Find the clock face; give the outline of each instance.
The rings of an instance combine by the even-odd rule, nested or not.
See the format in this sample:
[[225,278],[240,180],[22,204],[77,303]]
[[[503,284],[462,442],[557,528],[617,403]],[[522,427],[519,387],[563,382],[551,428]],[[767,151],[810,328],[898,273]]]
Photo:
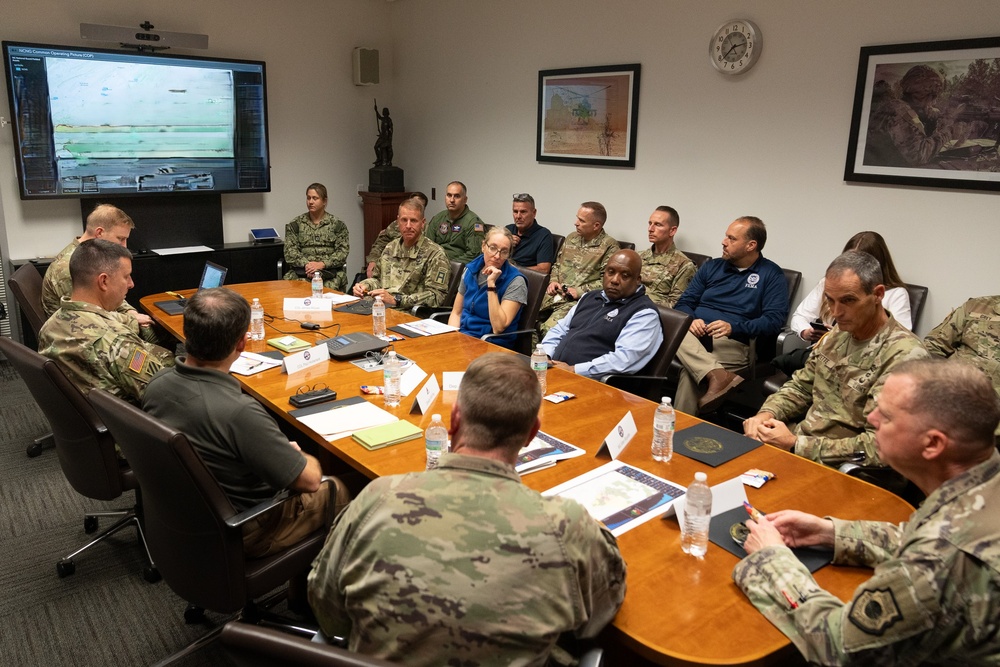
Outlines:
[[710,57],[713,65],[720,71],[727,74],[739,74],[748,70],[755,64],[760,55],[762,45],[761,34],[757,26],[748,20],[740,19],[734,19],[724,24],[717,29],[710,42]]

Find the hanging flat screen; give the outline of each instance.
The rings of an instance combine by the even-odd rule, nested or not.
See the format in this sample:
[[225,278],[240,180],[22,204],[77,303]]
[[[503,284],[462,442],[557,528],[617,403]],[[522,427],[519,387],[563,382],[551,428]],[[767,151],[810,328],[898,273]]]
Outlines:
[[75,198],[206,192],[215,193],[270,191],[266,102],[265,62],[230,60],[7,42],[2,43],[21,199]]

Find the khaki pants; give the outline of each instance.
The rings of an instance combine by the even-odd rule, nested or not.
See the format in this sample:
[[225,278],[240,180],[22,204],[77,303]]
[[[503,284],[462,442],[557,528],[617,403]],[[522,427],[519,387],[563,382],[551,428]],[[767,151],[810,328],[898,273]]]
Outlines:
[[698,399],[703,392],[698,386],[708,373],[715,369],[724,369],[735,371],[746,368],[749,362],[749,346],[743,343],[726,337],[714,339],[712,352],[708,352],[696,336],[689,332],[685,336],[677,352],[677,359],[683,366],[678,383],[678,387],[674,403],[676,410],[696,416],[698,408]]
[[297,543],[310,534],[323,526],[330,527],[334,519],[350,500],[350,495],[345,486],[337,478],[332,478],[330,482],[321,484],[320,489],[314,493],[304,493],[289,499],[279,507],[244,525],[243,535],[245,555],[252,558],[260,558],[278,553]]

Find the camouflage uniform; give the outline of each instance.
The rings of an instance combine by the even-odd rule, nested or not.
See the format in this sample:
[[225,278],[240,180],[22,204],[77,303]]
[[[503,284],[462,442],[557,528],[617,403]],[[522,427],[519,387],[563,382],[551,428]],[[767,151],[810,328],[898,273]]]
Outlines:
[[284,254],[285,262],[289,269],[283,277],[287,280],[306,280],[310,278],[300,278],[292,267],[303,267],[307,262],[316,261],[323,262],[326,267],[323,271],[324,284],[327,288],[342,291],[347,289],[346,263],[349,251],[349,233],[345,224],[340,220],[329,213],[325,213],[318,226],[313,224],[308,213],[299,216],[286,225],[284,244]]
[[[949,357],[954,355],[956,359],[967,362],[983,370],[991,379],[995,390],[1000,394],[1000,296],[991,296],[970,299],[961,306],[950,313],[948,317],[924,338],[924,345],[932,356]],[[996,432],[1000,436],[1000,426]]]
[[642,266],[641,276],[642,284],[646,286],[646,294],[657,304],[669,307],[673,307],[682,294],[696,271],[695,264],[673,244],[665,253],[655,253],[652,247],[641,252]]
[[863,454],[865,465],[883,465],[877,456],[874,440],[874,429],[865,419],[876,406],[876,401],[891,368],[900,361],[928,356],[919,339],[887,313],[889,320],[875,336],[867,341],[855,341],[852,336],[836,327],[817,343],[804,368],[796,372],[782,388],[766,400],[759,411],[772,413],[779,420],[787,422],[805,416],[793,429],[796,436],[795,454],[833,466],[852,459],[852,455]]
[[[70,297],[72,293],[72,282],[69,269],[69,262],[72,255],[80,244],[81,239],[77,238],[62,250],[53,260],[47,269],[43,279],[42,290],[42,306],[47,317],[51,317],[60,307],[60,301],[62,297]],[[119,313],[127,314],[135,309],[124,300],[115,311]]]
[[593,637],[614,617],[625,595],[625,567],[614,537],[574,501],[557,497],[545,497],[523,485],[511,466],[477,456],[445,454],[437,470],[374,479],[340,516],[309,574],[309,601],[325,634],[348,637],[350,650],[412,665],[460,665],[470,667],[544,664],[560,633],[572,630],[579,637]]
[[[589,291],[602,288],[602,273],[607,262],[614,253],[620,249],[619,243],[602,229],[591,241],[585,241],[579,233],[574,232],[567,236],[551,270],[550,280],[576,289],[579,297]],[[546,294],[541,302],[539,319],[545,318],[541,326],[541,336],[544,337],[552,327],[567,314],[574,304],[560,296],[558,300],[552,295]]]
[[399,229],[398,220],[393,220],[386,228],[380,231],[366,259],[366,263],[377,262],[384,250],[391,241],[400,238],[401,235]]
[[865,158],[865,164],[881,166],[911,167],[924,165],[937,155],[943,146],[957,136],[953,124],[937,119],[921,118],[917,111],[901,99],[887,99],[872,112],[869,124]]
[[[810,663],[826,665],[980,665],[1000,663],[1000,541],[1000,513],[988,510],[1000,504],[1000,455],[994,452],[989,460],[949,480],[931,494],[911,516],[909,522],[896,526],[889,523],[835,520],[835,564],[876,567],[872,578],[858,588],[848,604],[820,588],[801,562],[786,547],[766,547],[743,559],[735,568],[732,578],[757,608],[788,637]],[[799,597],[799,608],[793,611],[781,591]]]
[[467,205],[461,216],[454,220],[448,217],[448,210],[443,211],[434,216],[428,224],[427,229],[427,237],[442,247],[449,259],[464,263],[468,263],[482,253],[482,244],[485,239],[486,224]]
[[398,295],[396,307],[408,309],[416,305],[440,306],[446,298],[450,276],[450,263],[442,248],[424,236],[420,236],[412,248],[406,249],[402,237],[390,242],[374,267],[372,277],[359,283],[368,291],[381,288]]
[[126,324],[119,315],[107,311],[96,305],[64,298],[61,302],[62,306],[43,326],[39,333],[39,353],[56,361],[72,383],[85,394],[92,388],[99,388],[138,405],[149,381],[157,371],[174,363],[173,355],[166,349],[143,341],[138,334],[138,322],[134,320]]

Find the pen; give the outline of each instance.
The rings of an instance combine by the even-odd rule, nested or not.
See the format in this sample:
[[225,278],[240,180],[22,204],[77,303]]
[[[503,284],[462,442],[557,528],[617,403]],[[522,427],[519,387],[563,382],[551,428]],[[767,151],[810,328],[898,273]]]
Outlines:
[[798,608],[798,603],[791,597],[787,591],[783,590],[781,592],[792,609],[794,610]]

